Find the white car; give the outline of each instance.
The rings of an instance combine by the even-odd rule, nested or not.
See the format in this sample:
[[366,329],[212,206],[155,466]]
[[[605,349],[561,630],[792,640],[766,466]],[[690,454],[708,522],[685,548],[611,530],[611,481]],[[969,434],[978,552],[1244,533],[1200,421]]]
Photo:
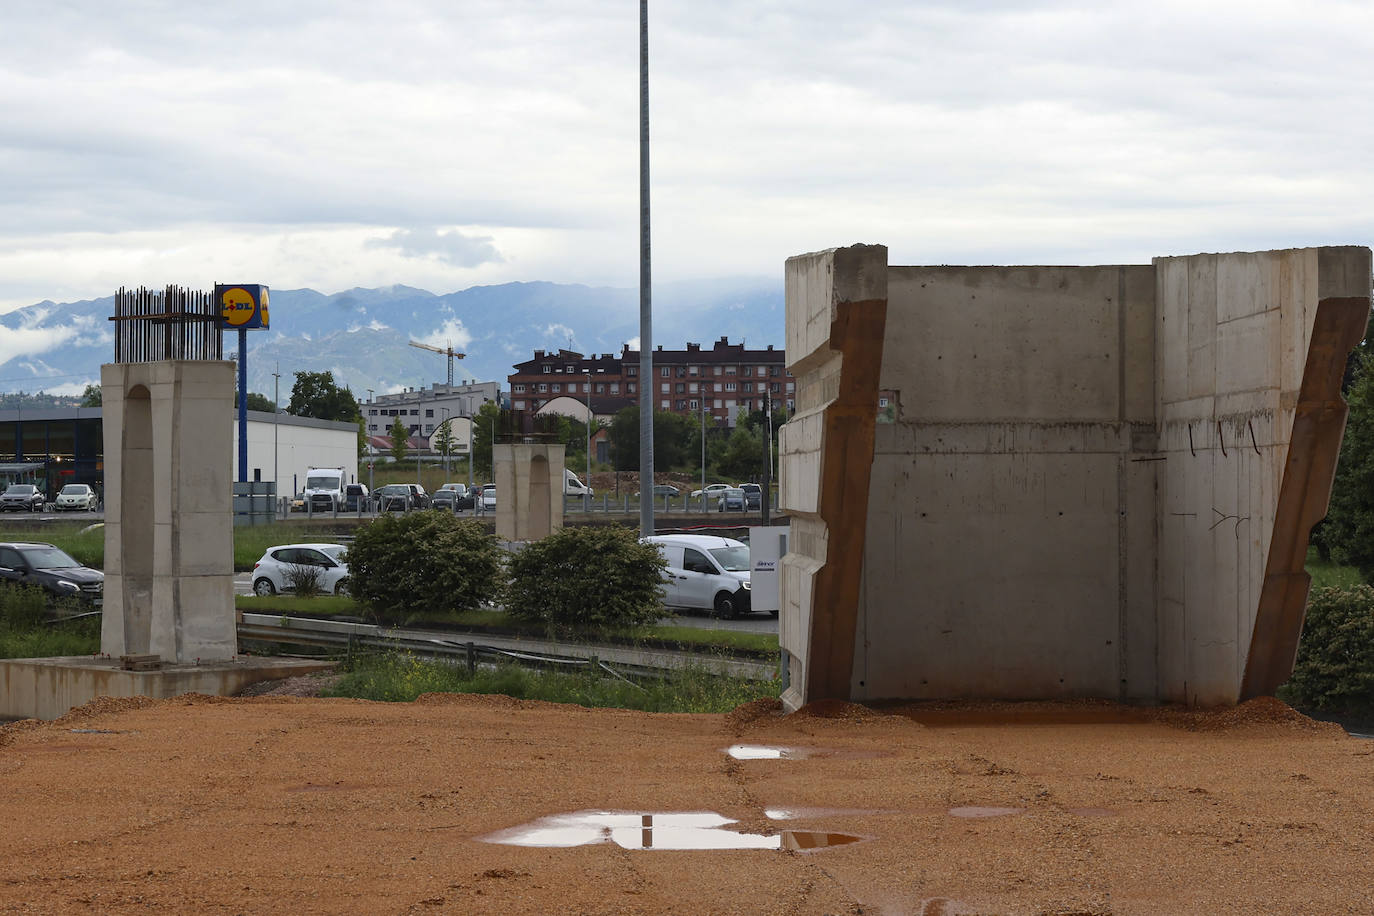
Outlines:
[[340,544],[318,543],[303,543],[271,547],[255,565],[252,575],[252,588],[255,595],[266,597],[281,592],[295,591],[297,582],[306,576],[318,576],[317,587],[320,592],[328,594],[343,594],[347,592],[349,570],[345,561],[346,547]]
[[481,505],[484,511],[495,511],[496,507],[496,486],[493,484],[488,484],[481,487],[480,494]]
[[644,543],[655,544],[668,562],[664,583],[664,606],[710,610],[716,616],[728,619],[750,612],[751,576],[749,546],[737,540],[716,536],[679,534],[650,536],[642,539]]
[[714,483],[707,485],[704,489],[698,489],[691,492],[690,498],[695,499],[702,497],[704,495],[709,499],[717,498],[722,495],[724,491],[731,488],[731,485],[723,483]]
[[56,499],[54,508],[58,511],[90,511],[95,509],[98,501],[95,492],[92,487],[86,484],[67,484],[59,492]]

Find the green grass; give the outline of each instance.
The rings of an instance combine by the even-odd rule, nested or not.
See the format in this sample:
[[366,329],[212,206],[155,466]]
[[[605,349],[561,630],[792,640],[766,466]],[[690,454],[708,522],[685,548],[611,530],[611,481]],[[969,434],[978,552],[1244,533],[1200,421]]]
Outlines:
[[603,671],[598,677],[584,671],[576,673],[534,671],[513,666],[479,670],[470,676],[465,666],[427,660],[411,654],[368,655],[356,661],[328,695],[385,701],[408,702],[423,694],[436,692],[494,694],[595,707],[614,707],[656,712],[723,713],[751,700],[779,696],[780,681],[752,682],[716,675],[704,663],[659,679],[632,684]]
[[72,521],[24,524],[16,519],[0,517],[0,541],[24,541],[50,543],[64,550],[84,565],[91,566],[98,569],[103,567],[104,541],[104,527],[100,524],[83,533],[82,529],[91,528],[92,522],[76,522]]
[[98,618],[85,618],[79,621],[28,628],[13,628],[0,625],[0,658],[41,658],[62,656],[94,655],[99,652],[100,640],[100,622]]
[[1348,588],[1364,583],[1356,568],[1336,564],[1329,561],[1324,561],[1319,557],[1315,548],[1309,548],[1306,563],[1306,570],[1312,578],[1311,587],[1313,591],[1325,587]]

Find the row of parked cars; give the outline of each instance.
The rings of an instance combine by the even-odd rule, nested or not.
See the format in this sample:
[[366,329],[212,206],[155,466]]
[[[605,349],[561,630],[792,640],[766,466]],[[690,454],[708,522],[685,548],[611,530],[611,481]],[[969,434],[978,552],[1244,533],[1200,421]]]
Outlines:
[[[11,484],[0,495],[0,512],[15,511],[41,512],[48,506],[45,491],[33,484]],[[92,511],[99,507],[99,498],[94,489],[88,484],[67,484],[59,492],[52,504],[53,511]]]
[[[465,483],[445,483],[435,494],[430,494],[418,483],[396,483],[384,485],[371,492],[364,484],[350,484],[345,487],[341,511],[352,512],[376,508],[380,511],[408,511],[417,509],[434,508],[450,511],[471,511],[478,500],[485,511],[494,511],[496,504],[496,490],[493,484],[470,488]],[[306,511],[305,494],[298,494],[292,501],[291,511]]]

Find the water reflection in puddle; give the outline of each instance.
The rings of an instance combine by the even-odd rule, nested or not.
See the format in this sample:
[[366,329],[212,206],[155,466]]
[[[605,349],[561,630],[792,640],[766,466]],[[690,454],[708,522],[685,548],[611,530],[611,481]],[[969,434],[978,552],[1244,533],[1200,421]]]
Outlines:
[[694,850],[713,849],[781,849],[805,851],[859,842],[863,837],[849,834],[814,831],[783,831],[773,835],[742,833],[723,828],[736,822],[713,812],[619,813],[614,812],[579,812],[545,817],[531,823],[478,838],[487,843],[535,847],[570,847],[611,842],[626,849]]
[[1014,815],[1023,813],[1025,809],[1010,807],[966,806],[951,808],[948,813],[953,816],[963,818],[985,818]]
[[737,744],[727,748],[726,752],[730,757],[743,760],[766,759],[804,759],[815,756],[817,752],[803,748],[778,746]]

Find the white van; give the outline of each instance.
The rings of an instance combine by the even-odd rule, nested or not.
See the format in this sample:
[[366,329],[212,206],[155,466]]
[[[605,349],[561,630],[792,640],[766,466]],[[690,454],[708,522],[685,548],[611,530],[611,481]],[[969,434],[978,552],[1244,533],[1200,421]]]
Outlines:
[[585,496],[590,497],[594,496],[594,492],[591,487],[585,484],[570,470],[566,468],[564,470],[564,484],[563,491],[565,496]]
[[655,544],[665,556],[668,567],[665,580],[664,606],[706,609],[728,620],[750,611],[750,556],[748,546],[737,540],[716,536],[675,534],[649,536],[642,541]]

